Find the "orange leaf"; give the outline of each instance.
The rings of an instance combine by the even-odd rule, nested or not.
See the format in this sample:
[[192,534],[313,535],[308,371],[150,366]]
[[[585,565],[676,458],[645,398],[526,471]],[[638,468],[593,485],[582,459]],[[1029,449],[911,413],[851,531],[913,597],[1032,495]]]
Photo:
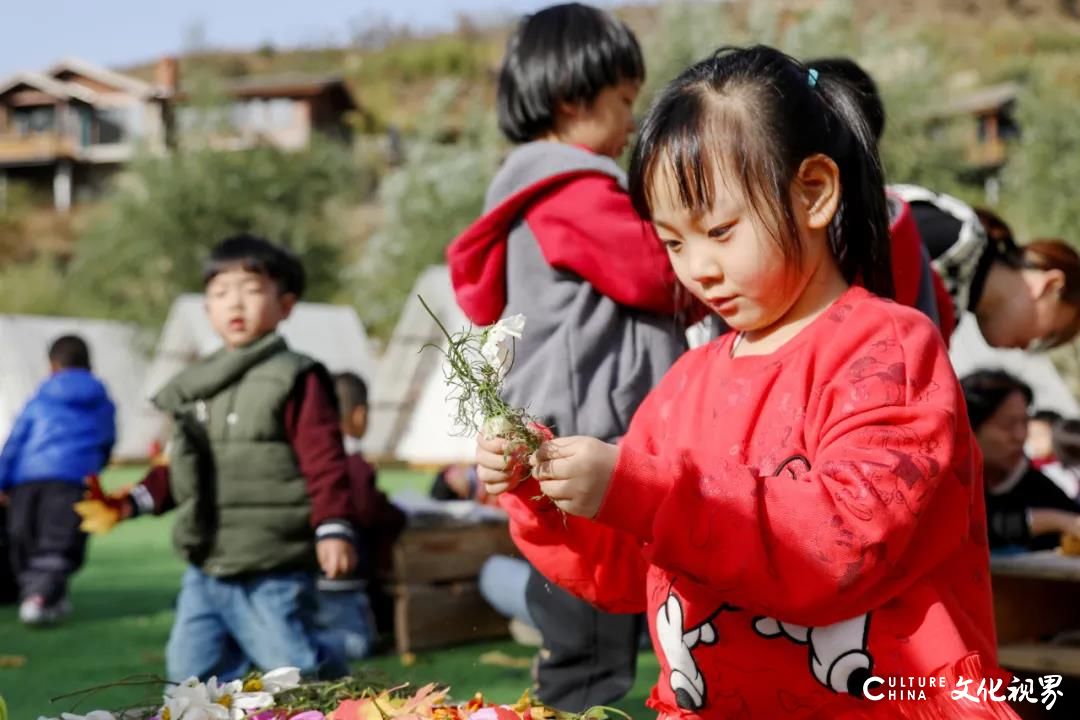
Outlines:
[[357,700],[344,700],[329,716],[328,720],[383,720],[383,714],[380,710],[375,701],[369,698],[364,698]]
[[446,690],[438,688],[437,684],[431,683],[418,689],[413,696],[402,701],[398,711],[394,713],[396,717],[414,714],[430,717],[435,706],[443,702],[446,696]]
[[520,715],[515,711],[504,706],[495,706],[494,708],[497,720],[521,720]]

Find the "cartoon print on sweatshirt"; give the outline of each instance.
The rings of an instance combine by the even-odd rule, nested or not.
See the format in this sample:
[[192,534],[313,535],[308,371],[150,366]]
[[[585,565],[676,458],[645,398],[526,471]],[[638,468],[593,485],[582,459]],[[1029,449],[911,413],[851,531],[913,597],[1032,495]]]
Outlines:
[[872,354],[856,360],[848,370],[848,378],[853,390],[853,399],[865,402],[873,397],[884,397],[892,404],[901,404],[906,392],[905,364],[901,362],[886,364]]
[[[861,696],[863,684],[870,677],[873,664],[867,645],[870,613],[828,626],[806,627],[763,616],[753,617],[752,628],[757,635],[770,639],[785,637],[798,644],[807,645],[810,670],[819,683],[835,692]],[[697,711],[703,709],[708,698],[706,678],[701,673],[692,652],[698,645],[713,645],[720,639],[713,621],[722,611],[740,611],[737,607],[724,603],[701,623],[689,628],[684,627],[684,609],[672,586],[665,601],[657,611],[656,632],[659,644],[670,669],[668,682],[680,708]],[[909,456],[892,451],[896,458],[895,476],[909,489],[925,478],[925,470],[937,471],[931,458],[921,458],[920,468]],[[812,468],[809,458],[799,453],[784,457],[771,476],[801,480]],[[849,532],[840,554],[847,555],[856,550],[847,565],[849,574],[860,569],[868,546]],[[791,435],[791,427],[779,431],[784,446]],[[890,441],[882,440],[883,447],[888,450]],[[897,489],[896,495],[902,502],[902,494]],[[843,521],[837,516],[832,524]],[[820,551],[822,543],[815,543]]]
[[679,707],[688,710],[701,710],[705,705],[708,695],[705,677],[701,673],[691,651],[700,644],[705,645],[715,644],[719,638],[713,621],[722,611],[739,611],[736,607],[724,603],[700,624],[688,629],[684,628],[684,611],[680,599],[672,590],[657,612],[655,630],[659,644],[670,669],[668,680]]
[[861,696],[864,683],[871,675],[873,660],[867,650],[867,642],[870,614],[869,613],[824,627],[806,627],[780,621],[767,617],[756,617],[753,622],[754,631],[766,638],[785,637],[796,643],[807,645],[811,672],[821,684],[837,693],[849,693],[855,696]]
[[[864,683],[872,674],[873,660],[867,648],[870,613],[827,626],[805,627],[762,616],[754,617],[751,622],[755,634],[767,639],[786,638],[797,644],[807,646],[809,671],[821,685],[835,692],[861,696]],[[679,596],[671,589],[666,600],[657,610],[655,628],[658,644],[669,669],[667,681],[679,707],[685,710],[702,711],[709,697],[707,679],[701,672],[693,652],[700,645],[713,645],[720,640],[714,620],[722,612],[739,612],[740,608],[724,603],[700,623],[691,627],[685,627],[685,612]]]

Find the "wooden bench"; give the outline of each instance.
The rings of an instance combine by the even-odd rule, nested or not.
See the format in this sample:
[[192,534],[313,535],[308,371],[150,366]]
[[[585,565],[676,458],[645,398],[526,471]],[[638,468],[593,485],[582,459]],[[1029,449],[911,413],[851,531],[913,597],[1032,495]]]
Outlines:
[[1080,630],[1080,558],[1063,556],[1054,550],[991,558],[993,601],[1001,665],[1011,670],[1042,673],[1050,673],[1080,677],[1080,646],[1046,643],[1047,638],[1069,630]]
[[508,621],[493,610],[480,595],[477,580],[482,565],[492,554],[516,555],[507,524],[503,522],[468,523],[462,522],[448,522],[430,526],[410,527],[405,530],[393,549],[393,569],[391,579],[394,598],[394,630],[397,653],[404,653],[473,641],[505,637],[508,632]]
[[1013,644],[999,647],[999,663],[1010,670],[1056,674],[1080,677],[1080,647],[1055,645],[1044,643],[1033,643],[1031,644]]

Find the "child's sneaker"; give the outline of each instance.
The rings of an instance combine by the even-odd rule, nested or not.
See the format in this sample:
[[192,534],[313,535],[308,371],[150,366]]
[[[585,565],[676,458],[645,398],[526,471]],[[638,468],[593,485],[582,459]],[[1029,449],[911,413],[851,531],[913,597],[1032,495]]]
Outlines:
[[46,605],[44,598],[38,594],[27,598],[21,603],[19,611],[19,618],[25,625],[43,625],[56,623],[62,620],[71,613],[71,605],[65,597],[53,605]]
[[44,597],[37,595],[33,595],[23,600],[20,605],[19,610],[19,618],[22,623],[29,625],[39,625],[47,622],[47,609]]

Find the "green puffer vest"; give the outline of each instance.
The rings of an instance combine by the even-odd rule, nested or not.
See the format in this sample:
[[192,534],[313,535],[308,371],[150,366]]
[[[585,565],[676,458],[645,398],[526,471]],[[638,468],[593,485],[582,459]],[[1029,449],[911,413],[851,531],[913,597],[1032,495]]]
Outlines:
[[180,555],[210,575],[220,577],[315,566],[314,542],[306,483],[285,432],[283,417],[285,404],[299,376],[317,365],[313,360],[290,351],[281,336],[272,333],[245,347],[217,352],[179,375],[154,398],[155,405],[174,417],[175,428],[170,456],[170,488],[177,505],[173,542]]

